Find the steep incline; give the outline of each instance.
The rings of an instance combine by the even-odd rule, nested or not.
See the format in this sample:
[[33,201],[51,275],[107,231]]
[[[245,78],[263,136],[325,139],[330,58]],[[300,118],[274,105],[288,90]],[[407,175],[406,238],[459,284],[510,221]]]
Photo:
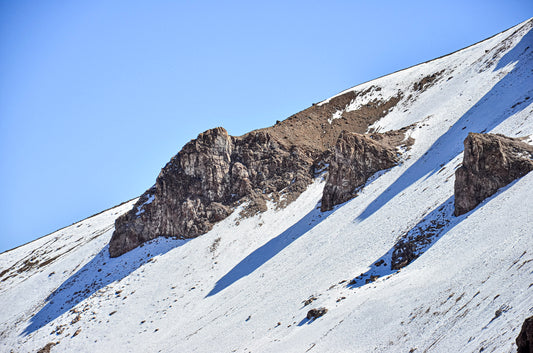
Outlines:
[[213,225],[229,216],[237,205],[246,203],[246,210],[241,211],[241,215],[258,213],[266,210],[266,200],[272,200],[281,204],[294,199],[311,183],[314,175],[313,160],[309,154],[294,146],[289,147],[273,139],[268,133],[261,131],[250,133],[241,138],[230,137],[223,128],[216,128],[201,134],[194,140],[188,143],[162,170],[154,186],[143,194],[133,209],[116,221],[116,229],[110,242],[110,256],[117,257],[147,241],[160,236],[174,236],[182,238],[193,238],[212,229]]
[[[374,174],[352,199],[324,213],[319,209],[325,183],[324,175],[317,175],[293,202],[279,209],[273,201],[265,200],[266,210],[245,218],[239,214],[246,209],[246,202],[200,237],[188,241],[158,237],[117,258],[109,258],[108,246],[115,218],[133,207],[132,202],[0,255],[0,302],[7,303],[0,312],[0,351],[34,351],[53,343],[50,351],[275,352],[320,352],[343,351],[378,352],[507,352],[516,350],[515,340],[525,318],[533,315],[533,236],[532,172],[509,184],[464,215],[454,217],[454,173],[463,160],[463,142],[469,132],[500,133],[533,144],[533,68],[533,36],[531,20],[487,40],[453,54],[355,87],[314,106],[316,110],[347,94],[350,98],[326,109],[321,123],[337,127],[348,113],[398,98],[392,109],[386,108],[364,124],[371,124],[366,132],[384,132],[406,128],[406,134],[416,141],[393,168]],[[391,266],[396,245],[403,239],[426,236],[426,240],[417,250],[416,256],[406,266]],[[291,122],[297,134],[306,122],[303,113],[268,130],[276,141],[283,141]],[[337,140],[301,136],[300,144],[332,147]],[[309,309],[327,307],[327,313],[314,321],[306,319]]]
[[464,159],[461,167],[457,169],[455,176],[455,215],[461,215],[470,211],[487,198],[491,196],[503,187],[533,170],[533,146],[516,139],[512,139],[502,135],[470,133],[464,143]]
[[[338,167],[335,159],[341,156],[333,151],[345,143],[346,136],[356,136],[368,132],[369,125],[391,112],[402,97],[401,90],[393,97],[379,97],[382,87],[372,86],[361,92],[350,91],[325,102],[313,106],[271,127],[251,132],[240,137],[229,136],[223,128],[217,128],[206,131],[190,142],[163,168],[154,186],[145,192],[132,210],[117,220],[109,248],[111,257],[117,257],[152,239],[162,236],[171,236],[185,239],[197,237],[211,230],[213,225],[229,216],[239,204],[245,204],[247,209],[241,212],[241,216],[250,215],[266,211],[266,201],[273,201],[280,207],[284,207],[298,197],[312,181],[320,167],[331,163]],[[379,163],[367,153],[367,158],[358,158],[365,172],[349,174],[356,179],[344,181],[344,177],[330,177],[326,189],[331,192],[325,198],[328,209],[353,197],[355,187],[360,186],[374,173],[393,164],[385,162]],[[381,140],[371,148],[366,142],[366,151],[387,148],[389,161],[396,161],[396,147],[409,146],[413,139],[405,139],[405,128],[400,131],[382,136],[375,132],[361,141]],[[430,75],[413,84],[414,91],[423,91],[440,79],[442,71]],[[357,100],[366,100],[365,104],[359,107],[352,107]],[[345,146],[350,150],[356,146]],[[337,185],[338,181],[347,185]],[[380,153],[381,157],[388,155]]]

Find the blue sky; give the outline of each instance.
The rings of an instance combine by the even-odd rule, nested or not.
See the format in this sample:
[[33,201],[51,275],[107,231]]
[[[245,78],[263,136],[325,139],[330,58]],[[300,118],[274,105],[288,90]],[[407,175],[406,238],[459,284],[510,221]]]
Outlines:
[[529,1],[323,1],[241,1],[51,1],[0,0],[0,247],[0,252],[22,244],[139,195],[154,183],[161,168],[187,142],[206,129],[223,125],[233,136],[270,125],[312,104],[357,84],[456,50],[486,38],[533,16],[533,3]]

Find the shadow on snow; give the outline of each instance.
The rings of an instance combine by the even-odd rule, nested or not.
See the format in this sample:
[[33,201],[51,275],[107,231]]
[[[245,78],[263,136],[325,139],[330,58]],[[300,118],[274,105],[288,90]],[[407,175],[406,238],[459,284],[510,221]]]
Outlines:
[[428,178],[463,151],[463,142],[469,132],[489,132],[509,117],[530,106],[533,99],[525,100],[523,95],[532,89],[531,83],[526,80],[520,80],[521,73],[519,60],[528,60],[527,56],[531,56],[533,48],[533,30],[523,36],[519,43],[499,60],[494,71],[516,62],[516,66],[499,81],[445,133],[438,138],[425,154],[421,157],[411,166],[388,188],[373,201],[366,208],[357,218],[360,222],[372,215],[392,199],[418,180],[424,177]]
[[315,208],[297,222],[282,233],[269,241],[251,253],[219,280],[217,282],[212,290],[208,293],[206,297],[213,296],[231,285],[242,278],[250,274],[256,270],[301,236],[323,221],[332,212],[321,212],[317,204]]
[[416,225],[406,233],[402,234],[393,247],[382,256],[372,263],[367,271],[354,278],[347,286],[349,288],[358,288],[370,283],[374,282],[377,278],[384,277],[394,274],[400,270],[391,268],[393,263],[392,257],[399,244],[409,242],[411,248],[416,258],[408,259],[402,267],[406,266],[420,256],[436,243],[440,238],[464,219],[466,215],[456,217],[453,215],[454,209],[454,197],[452,196],[428,214]]
[[188,240],[179,240],[167,238],[158,238],[117,258],[110,258],[107,245],[89,262],[63,283],[52,293],[47,297],[45,306],[31,318],[30,323],[23,332],[23,335],[27,335],[43,327],[63,314],[72,309],[78,304],[111,283],[118,282],[151,260],[153,257],[164,254],[173,249],[184,244]]
[[501,188],[493,195],[487,198],[472,210],[458,217],[454,216],[454,196],[450,197],[427,215],[416,225],[398,239],[394,246],[382,256],[372,263],[367,271],[354,278],[347,286],[348,288],[355,289],[371,283],[379,278],[388,276],[397,273],[400,269],[391,269],[392,257],[399,244],[408,244],[411,250],[416,255],[408,259],[399,267],[404,268],[413,262],[428,250],[447,233],[478,209],[498,196],[514,185],[519,179],[513,182]]

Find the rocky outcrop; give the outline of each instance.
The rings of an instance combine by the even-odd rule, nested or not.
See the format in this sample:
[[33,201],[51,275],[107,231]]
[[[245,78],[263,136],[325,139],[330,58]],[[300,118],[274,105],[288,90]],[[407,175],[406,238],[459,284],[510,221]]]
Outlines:
[[328,310],[328,309],[324,307],[319,307],[321,308],[314,308],[308,311],[306,318],[309,320],[314,320],[326,314]]
[[59,343],[60,342],[49,342],[43,347],[36,352],[39,353],[50,353],[52,347]]
[[[333,149],[339,136],[342,131],[349,131],[363,134],[367,132],[369,126],[388,114],[402,99],[402,94],[399,90],[396,95],[390,96],[383,95],[381,87],[374,85],[362,90],[350,90],[321,103],[316,104],[277,123],[273,126],[265,129],[276,139],[290,145],[296,145],[301,148],[316,151],[324,151]],[[352,103],[358,100],[366,102],[354,109]]]
[[365,135],[343,131],[339,137],[335,146],[334,154],[330,160],[329,170],[324,189],[321,206],[321,211],[326,211],[331,210],[334,206],[347,201],[356,196],[357,189],[363,186],[370,177],[379,171],[390,168],[397,164],[398,158],[396,147],[399,145],[410,145],[413,141],[409,139],[404,141],[404,131],[397,131],[384,134],[371,134]]
[[517,349],[517,353],[533,353],[533,316],[532,316],[524,320],[524,322],[520,333],[516,339]]
[[197,139],[191,141],[164,167],[156,180],[156,184],[142,195],[132,210],[117,219],[115,225],[115,230],[109,245],[110,256],[116,257],[158,236],[176,236],[182,238],[192,238],[205,233],[211,229],[215,223],[227,217],[238,203],[248,202],[246,211],[250,214],[266,210],[266,199],[281,202],[293,199],[311,183],[313,175],[313,159],[295,146],[289,147],[272,138],[268,132],[262,131],[253,132],[241,137],[231,137],[224,128],[215,128],[199,135]]
[[[231,137],[222,127],[206,131],[190,142],[163,168],[154,185],[142,195],[132,210],[116,220],[114,233],[109,244],[110,256],[116,257],[158,236],[171,236],[181,238],[192,238],[208,232],[214,224],[230,215],[238,204],[246,205],[240,215],[246,217],[267,210],[266,201],[270,200],[281,208],[294,200],[312,181],[315,169],[321,170],[331,155],[336,140],[343,130],[359,133],[367,131],[369,126],[392,110],[402,97],[400,93],[391,97],[381,96],[381,87],[371,86],[362,91],[351,90],[308,108],[270,127],[254,131],[239,137]],[[369,96],[367,103],[356,107],[351,104],[357,99],[362,99]],[[364,178],[375,166],[366,166],[360,178]],[[376,165],[376,159],[365,156],[364,160]],[[376,133],[370,139],[382,136]]]
[[391,270],[396,271],[408,265],[424,253],[443,233],[450,222],[450,215],[453,210],[453,205],[447,203],[434,210],[408,231],[400,236],[392,249],[390,264]]
[[468,212],[473,209],[486,198],[492,195],[500,188],[525,175],[533,169],[533,146],[514,138],[510,138],[502,135],[470,133],[464,142],[464,157],[462,166],[457,169],[455,176],[455,215],[458,216]]

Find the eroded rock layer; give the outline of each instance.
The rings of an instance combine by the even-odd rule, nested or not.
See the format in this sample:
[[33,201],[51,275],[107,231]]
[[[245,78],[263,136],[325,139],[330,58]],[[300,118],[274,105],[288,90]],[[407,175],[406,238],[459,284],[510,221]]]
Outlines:
[[331,210],[334,206],[347,201],[356,196],[357,189],[363,186],[370,177],[379,171],[390,168],[397,164],[399,159],[396,147],[400,145],[408,146],[412,144],[412,139],[404,140],[404,131],[400,130],[381,134],[369,134],[365,135],[343,131],[339,137],[335,146],[334,153],[330,161],[329,171],[324,189],[321,206],[322,211]]
[[181,238],[192,238],[205,233],[211,229],[215,223],[225,218],[232,213],[235,205],[244,201],[249,201],[246,211],[252,213],[266,210],[266,199],[280,200],[280,191],[284,194],[284,200],[291,199],[294,194],[299,195],[311,183],[313,175],[313,159],[295,146],[288,147],[272,138],[269,133],[262,131],[253,132],[241,137],[231,137],[224,128],[215,128],[199,135],[197,139],[191,141],[163,168],[153,187],[143,194],[132,210],[117,219],[109,250],[112,257],[118,256],[136,247],[142,243],[160,236],[177,236]]
[[[116,257],[158,236],[170,236],[182,238],[192,238],[208,232],[214,224],[230,215],[238,204],[246,205],[241,215],[245,217],[267,210],[266,201],[271,200],[280,208],[294,200],[313,181],[315,168],[328,162],[340,133],[344,130],[357,133],[365,133],[370,125],[391,111],[401,98],[401,94],[392,97],[374,98],[363,105],[353,106],[354,100],[368,95],[379,96],[381,88],[372,86],[363,91],[348,91],[320,104],[316,104],[271,127],[254,131],[240,137],[232,137],[222,127],[206,131],[190,142],[163,168],[154,185],[142,195],[132,210],[116,220],[114,233],[109,245],[110,256]],[[376,160],[382,157],[388,160],[395,159],[395,153],[383,143],[371,144],[372,139],[383,139],[380,134],[374,134],[364,140],[364,148],[355,147],[354,153],[363,152],[363,166],[367,162],[373,166],[364,166],[360,176],[355,170],[349,178],[355,178],[356,184],[383,167],[388,168],[392,164]],[[383,134],[389,142],[393,140],[394,133]],[[330,204],[338,201],[336,195],[327,199]],[[360,140],[353,138],[345,143],[347,149],[350,142],[355,143]],[[344,190],[341,198],[346,197]]]
[[510,138],[502,135],[470,133],[464,142],[464,158],[462,166],[457,169],[455,176],[455,215],[458,216],[468,212],[473,209],[486,198],[492,195],[500,188],[525,175],[533,169],[533,146],[515,138]]

